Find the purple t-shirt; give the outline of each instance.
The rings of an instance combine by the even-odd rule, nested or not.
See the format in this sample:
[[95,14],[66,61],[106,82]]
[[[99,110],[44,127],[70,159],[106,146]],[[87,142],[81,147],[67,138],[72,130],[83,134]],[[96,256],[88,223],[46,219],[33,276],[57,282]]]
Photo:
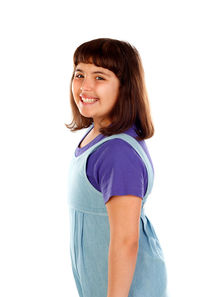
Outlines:
[[[112,139],[102,144],[93,152],[88,156],[86,167],[86,174],[91,184],[99,191],[103,194],[104,202],[106,203],[112,195],[133,195],[143,198],[146,192],[148,183],[148,176],[146,167],[142,159],[131,145],[122,139]],[[75,151],[75,157],[79,156],[89,148],[105,137],[104,135],[100,134],[89,143],[82,148],[78,146],[93,127],[93,123],[91,128],[83,137],[79,143]],[[139,142],[147,155],[154,171],[152,161],[146,144],[144,140],[140,141]],[[137,134],[135,130],[135,125],[123,132],[135,138]]]

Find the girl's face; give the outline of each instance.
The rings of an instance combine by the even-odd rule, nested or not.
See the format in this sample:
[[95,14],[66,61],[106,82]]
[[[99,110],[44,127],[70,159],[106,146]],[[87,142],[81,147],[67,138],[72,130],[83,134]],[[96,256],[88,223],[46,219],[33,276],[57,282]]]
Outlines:
[[98,126],[99,121],[103,119],[106,124],[111,123],[108,115],[114,106],[116,102],[119,91],[120,82],[116,75],[111,71],[105,68],[99,67],[93,64],[79,63],[75,69],[74,78],[72,84],[72,91],[75,102],[80,112],[84,117],[93,118],[94,125]]

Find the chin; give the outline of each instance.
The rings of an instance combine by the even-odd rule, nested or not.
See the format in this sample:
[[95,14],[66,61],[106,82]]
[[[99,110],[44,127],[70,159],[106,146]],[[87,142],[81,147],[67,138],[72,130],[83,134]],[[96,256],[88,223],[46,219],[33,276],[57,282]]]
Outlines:
[[80,112],[81,115],[87,118],[93,118],[93,115],[86,113],[84,113]]

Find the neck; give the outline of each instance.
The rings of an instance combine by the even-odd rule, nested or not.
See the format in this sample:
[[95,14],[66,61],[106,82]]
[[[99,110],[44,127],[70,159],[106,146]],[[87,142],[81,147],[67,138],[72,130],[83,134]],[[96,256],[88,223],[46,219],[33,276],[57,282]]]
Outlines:
[[94,121],[93,124],[94,128],[93,126],[93,132],[95,133],[99,133],[99,129],[103,127],[108,127],[111,123],[111,121],[109,120],[103,120],[105,121],[101,122],[101,125],[98,123]]

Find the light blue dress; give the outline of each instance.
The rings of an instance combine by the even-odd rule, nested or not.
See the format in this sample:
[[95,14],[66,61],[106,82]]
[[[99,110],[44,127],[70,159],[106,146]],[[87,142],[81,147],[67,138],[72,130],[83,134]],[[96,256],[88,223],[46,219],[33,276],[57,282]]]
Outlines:
[[73,274],[78,292],[80,297],[107,297],[108,277],[108,256],[110,236],[109,220],[102,193],[95,189],[88,179],[86,173],[86,164],[88,156],[104,142],[114,138],[119,138],[129,143],[137,152],[141,157],[147,169],[148,175],[148,185],[146,193],[142,201],[142,206],[140,220],[140,232],[139,245],[136,266],[128,297],[169,297],[167,286],[167,274],[163,252],[153,226],[145,214],[144,207],[146,200],[152,189],[154,176],[150,162],[145,152],[137,140],[125,133],[121,133],[106,137],[91,147],[78,157],[74,154],[68,169],[68,197],[70,236],[70,254]]

